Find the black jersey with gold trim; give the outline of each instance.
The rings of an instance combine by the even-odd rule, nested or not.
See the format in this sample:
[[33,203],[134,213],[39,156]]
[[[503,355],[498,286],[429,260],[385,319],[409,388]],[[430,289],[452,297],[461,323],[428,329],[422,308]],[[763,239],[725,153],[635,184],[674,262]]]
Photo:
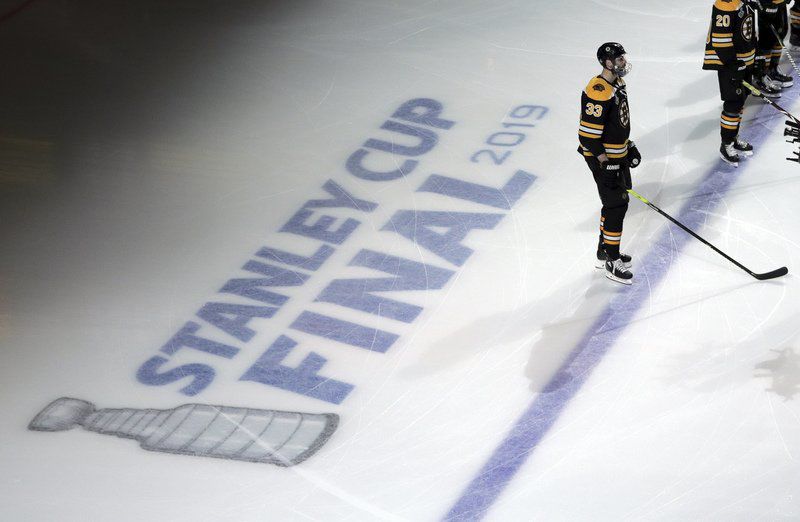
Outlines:
[[730,69],[744,70],[753,65],[755,58],[756,39],[755,30],[755,19],[753,10],[740,0],[716,0],[712,9],[712,17],[706,43],[703,69],[713,70]]
[[578,151],[585,156],[590,157],[605,153],[610,159],[620,159],[626,157],[630,132],[630,113],[625,82],[619,78],[612,84],[600,76],[591,79],[581,96],[581,114],[578,134],[580,145]]

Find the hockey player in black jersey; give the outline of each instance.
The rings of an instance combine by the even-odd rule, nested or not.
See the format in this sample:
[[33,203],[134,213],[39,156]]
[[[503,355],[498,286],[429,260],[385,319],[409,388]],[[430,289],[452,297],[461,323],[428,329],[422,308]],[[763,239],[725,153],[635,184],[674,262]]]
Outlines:
[[581,108],[578,152],[583,155],[592,173],[602,203],[599,241],[597,249],[597,268],[604,268],[609,279],[625,284],[632,284],[631,257],[620,252],[620,245],[624,219],[628,206],[627,189],[631,188],[630,169],[639,165],[641,157],[634,143],[628,139],[630,132],[630,113],[625,83],[622,78],[631,70],[631,64],[627,61],[625,49],[619,43],[610,42],[602,44],[597,52],[597,59],[603,67],[601,74],[591,79],[581,96]]
[[767,97],[779,97],[782,89],[793,85],[792,77],[784,74],[778,69],[782,48],[782,42],[788,31],[788,16],[786,4],[786,0],[746,0],[757,12],[758,27],[757,36],[757,51],[752,83]]
[[711,25],[707,37],[703,69],[717,71],[721,98],[723,102],[720,123],[721,142],[720,153],[723,160],[737,167],[742,156],[752,155],[753,147],[739,136],[739,130],[743,108],[748,92],[742,85],[742,81],[751,82],[756,46],[754,12],[750,6],[740,0],[716,0],[712,9]]

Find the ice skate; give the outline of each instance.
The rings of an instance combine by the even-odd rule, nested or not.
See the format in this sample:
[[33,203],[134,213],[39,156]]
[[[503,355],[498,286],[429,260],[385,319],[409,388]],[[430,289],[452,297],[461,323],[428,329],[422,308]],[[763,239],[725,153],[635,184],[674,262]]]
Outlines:
[[769,70],[768,77],[775,83],[780,84],[781,88],[787,88],[793,86],[793,78],[780,72],[780,71],[777,67]]
[[632,284],[633,275],[625,266],[621,258],[613,261],[609,259],[605,260],[606,277],[611,280],[617,282],[628,285]]
[[759,78],[754,78],[753,85],[767,98],[781,98],[781,87],[780,83],[772,80],[766,75]]
[[748,157],[753,155],[753,149],[752,145],[745,140],[737,136],[733,143],[733,147],[737,153],[744,157]]
[[[595,265],[596,269],[601,269],[605,267],[605,264],[607,257],[604,251],[599,248],[597,252],[597,257]],[[632,257],[629,255],[620,252],[620,259],[622,262],[625,269],[630,269],[632,265]]]
[[722,160],[731,165],[738,168],[740,157],[735,147],[734,142],[729,143],[725,143],[721,144],[720,151],[720,156]]

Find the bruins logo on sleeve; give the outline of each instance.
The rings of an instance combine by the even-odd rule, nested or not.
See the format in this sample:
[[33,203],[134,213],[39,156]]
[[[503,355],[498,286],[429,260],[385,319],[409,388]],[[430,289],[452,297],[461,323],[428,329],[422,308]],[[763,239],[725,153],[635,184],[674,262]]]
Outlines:
[[593,90],[600,92],[606,91],[605,90],[606,88],[601,84],[599,83],[597,83],[593,86]]
[[753,28],[754,24],[753,21],[753,17],[749,16],[742,21],[741,27],[741,31],[743,39],[748,42],[752,41],[753,35]]

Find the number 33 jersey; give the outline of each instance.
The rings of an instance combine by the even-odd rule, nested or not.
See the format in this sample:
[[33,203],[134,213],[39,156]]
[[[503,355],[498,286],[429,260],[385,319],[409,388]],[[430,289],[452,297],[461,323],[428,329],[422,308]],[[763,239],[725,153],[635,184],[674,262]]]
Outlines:
[[619,78],[612,84],[600,76],[591,79],[581,96],[581,114],[578,134],[580,145],[578,151],[587,157],[595,157],[605,153],[609,159],[618,160],[626,157],[630,132],[630,114],[625,82]]

